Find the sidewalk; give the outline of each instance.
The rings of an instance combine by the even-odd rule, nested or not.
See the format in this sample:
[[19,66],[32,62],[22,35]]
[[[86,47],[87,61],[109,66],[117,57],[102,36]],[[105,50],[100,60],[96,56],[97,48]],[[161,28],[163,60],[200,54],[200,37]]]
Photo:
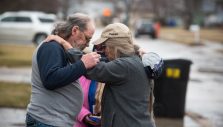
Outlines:
[[0,81],[4,81],[8,82],[6,81],[10,82],[8,81],[13,82],[21,82],[30,83],[31,79],[31,67],[15,68],[0,67]]
[[18,109],[6,108],[0,108],[0,127],[24,127],[25,125],[25,118],[26,110],[22,109]]
[[[0,108],[0,127],[24,127],[25,125],[25,120],[26,110],[24,109],[18,109],[4,108]],[[156,118],[156,123],[157,127],[212,127],[210,126],[201,126],[198,124],[193,120],[190,117],[186,116],[185,115],[184,119],[178,119]]]

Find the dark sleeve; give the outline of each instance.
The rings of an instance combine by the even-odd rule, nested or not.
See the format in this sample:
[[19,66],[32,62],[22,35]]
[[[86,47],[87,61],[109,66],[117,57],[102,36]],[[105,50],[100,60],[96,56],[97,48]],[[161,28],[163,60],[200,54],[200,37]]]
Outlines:
[[[81,51],[75,48],[70,48],[72,49],[68,49],[66,52],[67,57],[68,55],[68,60],[72,63],[73,63],[81,59],[82,55],[84,55],[84,52]],[[101,55],[100,61],[103,62],[109,62],[108,58],[103,54],[99,54]]]
[[99,63],[93,68],[87,71],[86,77],[90,79],[96,80],[96,81],[108,83],[107,82],[111,83],[118,82],[119,82],[126,78],[128,71],[127,66],[122,62],[124,61],[117,60],[113,60],[113,61],[105,63],[106,62],[101,62]]
[[68,49],[66,52],[66,56],[67,55],[70,62],[73,63],[81,59],[81,58],[84,53],[81,51],[75,48],[70,48],[72,49]]
[[86,73],[86,69],[82,61],[78,60],[78,61],[72,64],[68,64],[64,50],[58,43],[54,42],[47,42],[49,43],[44,43],[39,49],[37,55],[37,60],[39,69],[40,77],[42,81],[45,88],[51,90],[53,90],[67,85],[73,82],[79,78],[81,76]]

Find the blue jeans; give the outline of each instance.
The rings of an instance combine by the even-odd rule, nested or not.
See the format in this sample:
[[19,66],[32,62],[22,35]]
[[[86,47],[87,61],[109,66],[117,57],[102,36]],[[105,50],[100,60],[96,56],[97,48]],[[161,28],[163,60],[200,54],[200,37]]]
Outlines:
[[26,114],[26,127],[56,127],[54,126],[48,125],[40,122],[36,120],[28,114]]

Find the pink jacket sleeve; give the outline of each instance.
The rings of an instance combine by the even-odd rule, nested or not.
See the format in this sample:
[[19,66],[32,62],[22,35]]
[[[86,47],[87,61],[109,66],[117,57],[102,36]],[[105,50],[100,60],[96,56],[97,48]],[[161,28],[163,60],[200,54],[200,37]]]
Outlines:
[[91,113],[89,110],[88,95],[90,84],[91,80],[88,79],[83,76],[81,78],[80,76],[79,82],[80,80],[80,84],[82,88],[84,96],[84,100],[82,108],[80,112],[77,117],[77,120],[82,123],[85,116]]
[[80,112],[77,117],[77,119],[79,122],[83,122],[84,117],[89,114],[90,114],[90,111],[84,107],[83,106]]

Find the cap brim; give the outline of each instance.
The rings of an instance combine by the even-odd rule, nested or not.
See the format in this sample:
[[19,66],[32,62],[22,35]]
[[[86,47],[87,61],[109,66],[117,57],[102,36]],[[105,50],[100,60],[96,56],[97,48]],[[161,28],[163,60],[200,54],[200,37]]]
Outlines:
[[107,40],[109,38],[100,38],[91,43],[94,45],[98,45],[101,44]]

